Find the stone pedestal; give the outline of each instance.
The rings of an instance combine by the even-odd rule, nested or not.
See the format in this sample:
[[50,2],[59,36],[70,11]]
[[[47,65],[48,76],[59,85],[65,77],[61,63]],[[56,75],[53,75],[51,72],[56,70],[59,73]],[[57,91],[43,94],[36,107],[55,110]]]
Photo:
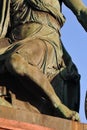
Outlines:
[[45,115],[41,114],[34,113],[32,112],[28,112],[27,110],[27,112],[23,110],[23,111],[19,109],[20,110],[7,107],[0,106],[0,130],[87,130],[87,125],[85,124],[79,123],[74,121],[70,121],[68,120],[55,117]]

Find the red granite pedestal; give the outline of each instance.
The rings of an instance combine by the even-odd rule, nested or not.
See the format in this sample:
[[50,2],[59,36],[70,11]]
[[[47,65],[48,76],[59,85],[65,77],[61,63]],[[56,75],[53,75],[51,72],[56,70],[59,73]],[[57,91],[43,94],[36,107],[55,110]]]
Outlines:
[[85,124],[79,123],[74,121],[70,121],[68,120],[55,117],[45,115],[41,114],[34,113],[30,112],[27,111],[27,112],[23,110],[24,111],[20,110],[11,108],[2,106],[0,106],[0,130],[87,130],[87,125]]

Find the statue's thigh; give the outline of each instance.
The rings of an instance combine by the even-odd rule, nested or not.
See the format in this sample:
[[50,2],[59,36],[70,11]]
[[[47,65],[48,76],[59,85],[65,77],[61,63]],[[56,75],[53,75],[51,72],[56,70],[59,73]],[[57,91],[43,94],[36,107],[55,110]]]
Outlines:
[[32,39],[34,40],[29,40],[25,41],[27,40],[23,41],[22,47],[20,47],[17,51],[23,58],[24,56],[24,58],[27,62],[36,66],[38,65],[38,67],[40,67],[43,61],[45,53],[46,53],[46,49],[47,49],[45,44],[42,40],[38,39]]

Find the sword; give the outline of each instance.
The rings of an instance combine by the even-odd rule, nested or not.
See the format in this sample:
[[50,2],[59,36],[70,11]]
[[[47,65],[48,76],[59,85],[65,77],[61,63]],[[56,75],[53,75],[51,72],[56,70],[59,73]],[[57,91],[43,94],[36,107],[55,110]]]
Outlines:
[[87,92],[86,90],[85,102],[85,116],[87,120]]

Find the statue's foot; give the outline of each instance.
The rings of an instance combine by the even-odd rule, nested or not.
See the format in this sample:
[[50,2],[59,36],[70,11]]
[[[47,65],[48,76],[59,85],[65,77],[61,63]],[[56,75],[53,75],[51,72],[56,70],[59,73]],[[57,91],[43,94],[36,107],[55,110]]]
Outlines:
[[[70,109],[63,104],[60,105],[60,106],[56,108],[56,114],[54,115],[58,116],[71,120],[76,121],[80,121],[80,118],[79,113],[78,113],[75,111],[70,110]],[[59,114],[60,114],[60,115],[59,116]]]
[[79,123],[80,119],[79,113],[78,113],[75,111],[74,111],[68,110],[70,111],[65,112],[67,111],[63,112],[64,117],[71,120],[76,121],[78,121]]
[[79,113],[78,113],[74,111],[73,110],[70,118],[74,121],[80,121],[80,118]]

